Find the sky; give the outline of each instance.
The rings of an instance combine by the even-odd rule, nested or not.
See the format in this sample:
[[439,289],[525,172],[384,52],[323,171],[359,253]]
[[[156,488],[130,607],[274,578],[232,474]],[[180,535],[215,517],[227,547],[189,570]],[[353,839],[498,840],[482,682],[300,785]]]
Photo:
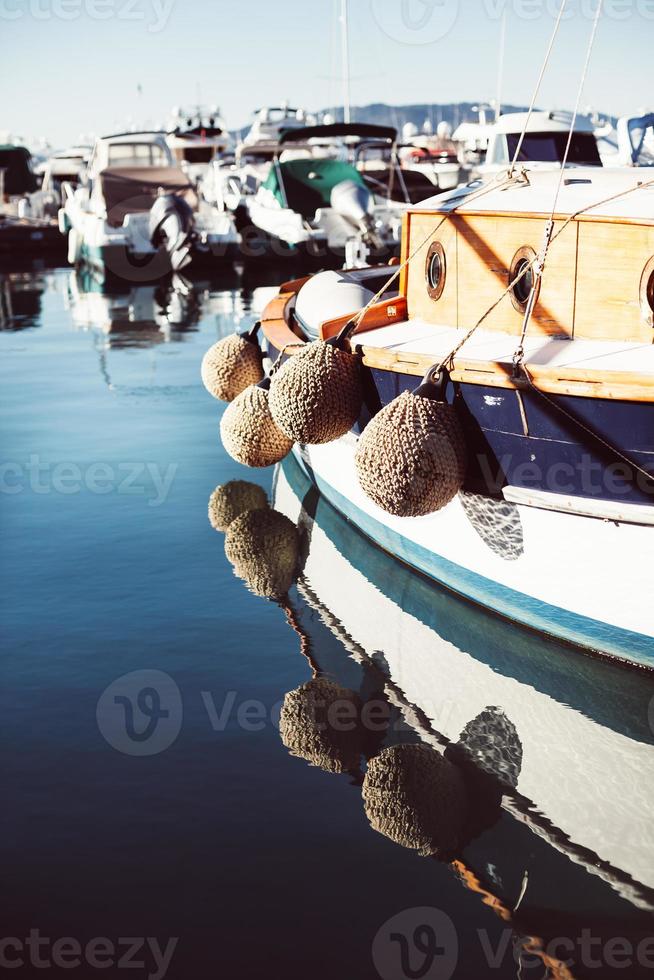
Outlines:
[[[341,38],[339,20],[340,0],[0,0],[0,129],[28,139],[47,138],[58,147],[80,138],[141,125],[158,126],[167,122],[172,107],[201,103],[220,106],[230,129],[247,125],[253,110],[285,99],[313,110],[342,104]],[[561,0],[348,0],[352,104],[445,103],[493,99],[497,93],[503,12],[506,18],[505,57],[501,93],[505,103],[529,104]],[[654,107],[654,0],[606,0],[581,105],[618,116]],[[542,108],[573,108],[597,0],[566,0],[566,12],[538,102]]]

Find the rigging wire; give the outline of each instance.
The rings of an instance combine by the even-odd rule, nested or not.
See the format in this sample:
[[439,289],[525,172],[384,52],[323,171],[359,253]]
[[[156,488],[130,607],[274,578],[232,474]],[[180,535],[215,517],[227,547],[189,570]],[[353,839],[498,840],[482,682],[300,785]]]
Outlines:
[[533,114],[536,102],[551,56],[567,4],[567,0],[562,0],[553,31],[546,53],[532,98],[530,105],[509,171],[509,176],[513,176],[515,169],[516,162],[519,156],[530,121]]

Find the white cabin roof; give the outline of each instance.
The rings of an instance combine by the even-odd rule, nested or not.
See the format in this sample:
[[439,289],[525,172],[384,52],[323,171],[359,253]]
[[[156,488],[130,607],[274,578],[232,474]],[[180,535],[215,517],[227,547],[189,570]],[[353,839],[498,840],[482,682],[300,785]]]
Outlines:
[[[563,111],[534,111],[525,132],[569,132],[572,121],[572,113]],[[509,113],[500,116],[498,120],[493,124],[493,131],[497,133],[522,133],[528,118],[528,113],[523,112],[519,113]],[[577,117],[575,124],[575,132],[584,132],[593,133],[593,127],[587,119]]]
[[[556,208],[556,215],[572,215],[583,210],[596,217],[613,217],[654,222],[654,168],[609,168],[579,167],[565,173]],[[427,199],[409,209],[413,211],[460,212],[515,212],[527,214],[547,214],[551,212],[561,171],[531,170],[526,166],[528,181],[518,173],[509,185],[506,170],[485,181],[478,181]],[[616,199],[602,203],[618,194],[623,195]]]
[[102,144],[131,144],[135,143],[144,144],[150,143],[160,145],[165,145],[166,135],[163,131],[150,132],[152,131],[142,132],[134,131],[136,132],[122,133],[113,135],[109,135],[98,138],[95,145]]

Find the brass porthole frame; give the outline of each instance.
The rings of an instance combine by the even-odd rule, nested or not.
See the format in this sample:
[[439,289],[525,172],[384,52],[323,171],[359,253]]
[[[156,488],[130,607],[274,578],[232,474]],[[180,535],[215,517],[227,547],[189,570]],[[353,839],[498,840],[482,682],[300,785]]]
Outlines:
[[647,325],[654,328],[654,256],[652,256],[645,265],[641,278],[640,283],[639,295],[641,312],[644,320]]
[[[439,300],[444,290],[447,276],[447,269],[446,254],[443,246],[441,242],[435,240],[430,246],[427,253],[425,268],[425,278],[429,297],[434,301]],[[438,285],[433,287],[430,280],[430,268],[434,255],[438,255],[440,261],[442,273]]]
[[[508,273],[507,286],[510,286],[517,274],[519,264],[525,260],[532,263],[537,257],[535,250],[530,246],[524,246],[517,250],[512,259]],[[517,312],[524,314],[527,307],[528,299],[522,300],[517,297],[515,293],[515,287],[512,287],[509,293],[512,305]],[[540,279],[536,285],[536,291],[535,302],[538,301],[540,290]]]

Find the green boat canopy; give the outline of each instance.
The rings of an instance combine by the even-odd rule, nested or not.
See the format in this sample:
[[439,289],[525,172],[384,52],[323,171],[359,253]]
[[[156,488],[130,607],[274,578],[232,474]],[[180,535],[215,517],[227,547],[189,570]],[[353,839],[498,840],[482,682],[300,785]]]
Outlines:
[[307,219],[312,219],[319,208],[331,206],[331,190],[338,184],[347,180],[353,181],[360,186],[366,187],[361,175],[350,163],[328,159],[298,159],[273,164],[267,179],[263,186],[273,193],[282,206],[290,208]]
[[0,145],[0,168],[5,169],[4,180],[4,192],[8,195],[19,195],[32,192],[37,189],[37,179],[31,169],[31,156],[28,150],[22,146]]

